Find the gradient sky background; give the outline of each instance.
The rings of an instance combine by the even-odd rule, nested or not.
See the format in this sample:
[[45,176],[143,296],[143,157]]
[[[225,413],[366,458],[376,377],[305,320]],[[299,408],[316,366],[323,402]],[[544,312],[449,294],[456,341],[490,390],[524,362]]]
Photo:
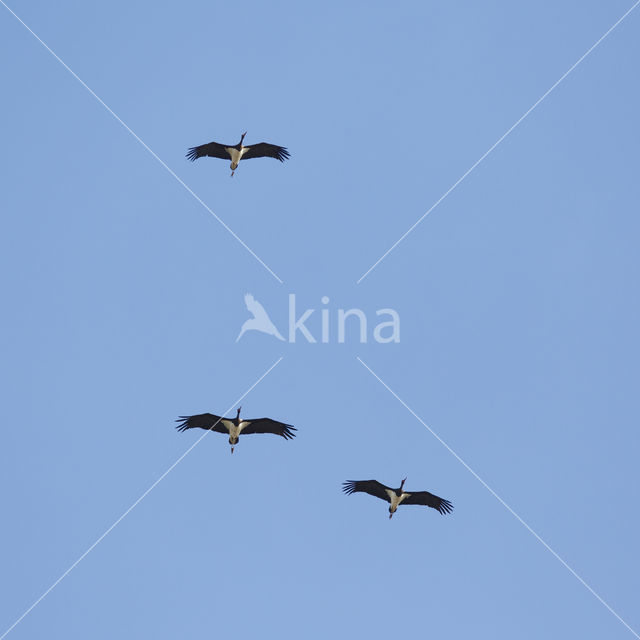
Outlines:
[[[231,457],[225,437],[211,432],[12,632],[8,638],[336,638],[623,639],[634,636],[420,423],[355,359],[359,356],[636,630],[640,630],[638,380],[640,308],[638,301],[640,7],[631,14],[361,285],[355,282],[632,4],[631,0],[509,1],[301,3],[287,2],[14,2],[10,6],[285,282],[280,284],[1,6],[2,118],[0,259],[3,273],[2,389],[5,436],[0,452],[2,491],[0,635],[205,432],[175,432],[178,414],[233,412],[239,398],[281,355],[284,359],[242,402],[244,416],[270,416],[298,426],[296,440],[248,435]],[[290,344],[253,332],[236,344],[248,290],[264,304],[281,331],[286,332],[288,293],[296,293],[299,308],[319,308],[325,294],[333,323],[338,308],[395,308],[401,316],[401,344],[359,344],[354,330],[345,344]],[[453,515],[407,506],[389,523],[385,503],[365,495],[342,496],[341,481],[374,478],[395,486],[407,475],[407,489],[427,489],[454,502]],[[214,140],[234,144],[246,129],[248,143],[265,140],[289,147],[291,161],[246,161],[231,180],[227,162],[205,159],[192,164],[183,157],[188,147]],[[318,310],[308,327],[319,336]]]

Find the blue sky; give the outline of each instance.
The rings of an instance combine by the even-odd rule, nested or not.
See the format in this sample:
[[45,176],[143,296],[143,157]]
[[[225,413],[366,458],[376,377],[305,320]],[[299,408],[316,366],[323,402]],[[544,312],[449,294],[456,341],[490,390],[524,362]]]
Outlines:
[[[1,635],[204,433],[174,431],[178,414],[233,412],[238,400],[275,361],[283,359],[241,402],[244,416],[268,416],[297,425],[296,440],[247,435],[231,457],[225,437],[211,432],[6,637],[13,638],[211,637],[268,638],[630,638],[635,636],[492,495],[471,472],[356,359],[361,359],[634,629],[639,631],[638,431],[638,200],[640,8],[635,10],[359,285],[361,275],[479,159],[633,4],[630,0],[518,3],[495,1],[367,3],[86,3],[12,3],[10,7],[279,277],[282,285],[4,8],[0,7],[3,102],[0,260],[3,274],[2,388],[5,436],[0,453],[2,491]],[[252,331],[234,342],[247,315],[244,292],[255,294],[284,334],[290,293],[301,309],[317,308],[309,327],[317,334],[322,296],[334,325],[338,308],[395,309],[402,319],[399,344],[359,343],[353,331],[344,344],[284,343]],[[343,480],[375,478],[394,487],[407,475],[407,489],[427,489],[454,502],[453,515],[404,506],[389,523],[385,504],[367,495],[342,496]],[[289,147],[291,159],[283,164],[267,159],[242,163],[233,179],[222,160],[186,161],[186,148],[212,140],[235,143],[246,129],[248,142],[269,141]]]

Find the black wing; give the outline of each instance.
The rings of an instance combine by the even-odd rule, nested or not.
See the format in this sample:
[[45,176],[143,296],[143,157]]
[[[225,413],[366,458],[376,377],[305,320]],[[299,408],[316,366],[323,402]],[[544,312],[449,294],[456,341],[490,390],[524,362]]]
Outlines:
[[226,150],[226,146],[215,142],[210,143],[201,145],[189,149],[186,156],[189,160],[194,161],[199,158],[206,156],[230,160],[230,155]]
[[349,495],[355,492],[364,492],[389,502],[391,502],[390,498],[387,492],[389,488],[375,480],[369,480],[365,481],[348,481],[343,483],[343,491],[348,495]]
[[283,147],[263,142],[253,145],[247,146],[245,151],[242,156],[242,160],[261,157],[269,157],[274,158],[282,162],[290,157],[290,155],[287,149]]
[[406,505],[424,505],[435,509],[442,515],[450,513],[453,509],[452,503],[426,491],[420,492],[406,492],[410,494],[404,499],[401,504]]
[[262,418],[260,419],[256,419],[246,420],[249,424],[241,430],[241,434],[259,434],[270,433],[284,437],[286,439],[292,439],[296,435],[292,432],[297,430],[291,425],[267,418]]
[[181,416],[175,421],[181,423],[175,427],[181,432],[193,428],[199,428],[216,431],[222,433],[228,433],[227,429],[222,423],[223,417],[207,413],[190,416]]

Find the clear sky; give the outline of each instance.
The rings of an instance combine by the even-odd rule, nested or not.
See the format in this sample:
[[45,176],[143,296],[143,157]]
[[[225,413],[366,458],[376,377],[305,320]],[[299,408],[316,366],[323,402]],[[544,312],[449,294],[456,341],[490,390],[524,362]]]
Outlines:
[[[10,6],[55,52],[281,280],[281,284],[1,5],[2,148],[1,152],[2,383],[4,435],[1,453],[0,637],[205,431],[175,432],[176,416],[204,412],[233,414],[241,397],[279,357],[283,359],[241,402],[244,416],[281,419],[299,428],[296,440],[246,435],[231,457],[225,436],[210,432],[11,632],[7,638],[274,638],[626,639],[635,636],[404,406],[357,360],[358,356],[635,631],[640,631],[638,330],[639,220],[640,5],[359,285],[361,275],[480,158],[633,4],[632,0],[329,2],[54,2],[14,0]],[[342,481],[373,478],[396,487],[406,475],[408,489],[426,489],[454,502],[452,516],[406,505],[389,522],[386,504],[368,495],[343,496]],[[248,143],[266,141],[289,147],[290,161],[245,161],[231,180],[227,161],[185,159],[186,148],[213,140],[235,144],[246,129]],[[286,336],[289,294],[296,294],[297,314],[315,307],[308,324],[318,343],[280,341],[254,331],[234,342],[248,314],[242,297],[250,291]],[[337,309],[362,308],[370,324],[365,344],[349,324],[345,344],[336,342]],[[377,309],[393,308],[400,317],[400,343],[378,344],[372,339]],[[330,321],[329,343],[320,343],[320,307]]]

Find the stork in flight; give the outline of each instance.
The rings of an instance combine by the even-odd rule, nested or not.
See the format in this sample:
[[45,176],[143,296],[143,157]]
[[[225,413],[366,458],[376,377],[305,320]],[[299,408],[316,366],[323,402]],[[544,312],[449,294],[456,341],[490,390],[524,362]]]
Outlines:
[[263,142],[248,146],[244,146],[243,142],[247,132],[242,134],[240,142],[235,145],[224,145],[216,142],[212,142],[188,149],[186,157],[192,161],[205,156],[231,160],[231,176],[232,178],[240,160],[244,160],[261,157],[269,157],[274,158],[282,162],[291,156],[285,147]]
[[399,488],[395,489],[386,486],[376,480],[354,481],[348,481],[343,484],[343,491],[348,495],[357,492],[364,492],[386,501],[390,503],[389,510],[389,518],[390,520],[400,504],[415,505],[421,505],[428,506],[435,509],[442,515],[452,512],[453,505],[448,501],[426,491],[412,492],[404,491],[403,488],[407,478],[403,479]]
[[285,340],[271,320],[263,306],[255,299],[251,293],[246,293],[244,297],[246,308],[253,316],[245,321],[242,326],[239,334],[236,340],[237,343],[245,332],[251,330],[256,330],[274,336],[281,341]]
[[240,419],[241,407],[238,407],[236,418],[226,418],[208,413],[189,416],[181,416],[175,421],[181,423],[175,427],[181,432],[194,428],[200,428],[228,434],[232,454],[241,434],[269,433],[281,436],[286,439],[292,439],[296,430],[292,425],[276,421],[269,418],[249,419]]

